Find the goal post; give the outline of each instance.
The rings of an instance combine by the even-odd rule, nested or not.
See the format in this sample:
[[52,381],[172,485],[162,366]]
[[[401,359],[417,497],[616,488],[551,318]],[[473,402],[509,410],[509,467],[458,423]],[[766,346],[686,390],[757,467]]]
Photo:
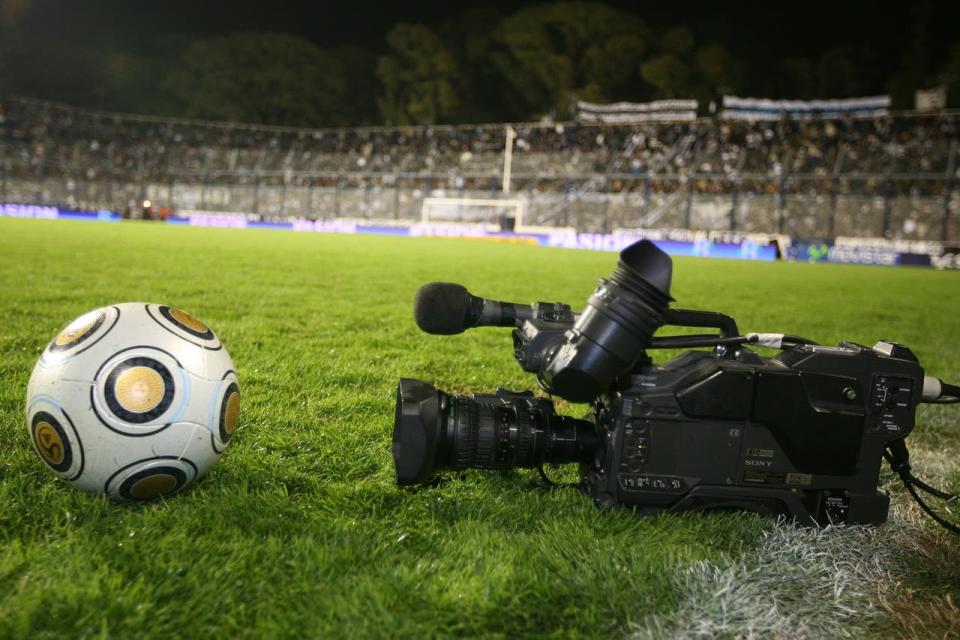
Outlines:
[[506,219],[511,219],[514,227],[521,227],[523,222],[524,202],[518,199],[485,198],[428,197],[423,199],[421,222],[425,224],[469,224],[501,227]]
[[423,199],[421,220],[422,224],[475,225],[482,225],[487,228],[494,227],[499,230],[515,230],[523,227],[524,211],[524,202],[518,199],[500,198],[467,198],[445,197],[428,197]]

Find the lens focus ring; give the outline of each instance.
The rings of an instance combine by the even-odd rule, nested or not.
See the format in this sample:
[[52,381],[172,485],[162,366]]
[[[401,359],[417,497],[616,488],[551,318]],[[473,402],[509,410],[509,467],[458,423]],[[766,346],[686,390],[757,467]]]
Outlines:
[[477,404],[473,401],[462,397],[455,400],[457,413],[455,417],[453,451],[450,465],[451,469],[460,470],[470,467],[477,449],[477,431],[478,421]]
[[531,460],[530,454],[533,448],[535,434],[533,430],[533,425],[531,419],[531,414],[526,410],[521,410],[518,409],[515,413],[515,429],[516,437],[513,457],[511,461],[513,464],[526,465],[530,464]]
[[486,403],[477,403],[477,431],[476,456],[472,465],[483,468],[494,469],[498,468],[496,456],[498,444],[498,437],[499,425],[494,407]]

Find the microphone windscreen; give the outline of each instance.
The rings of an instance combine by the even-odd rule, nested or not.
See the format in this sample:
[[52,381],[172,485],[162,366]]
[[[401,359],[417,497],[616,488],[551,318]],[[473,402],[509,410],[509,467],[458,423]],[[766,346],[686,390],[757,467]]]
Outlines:
[[414,306],[414,316],[416,323],[420,329],[427,333],[441,335],[452,335],[461,333],[470,326],[467,319],[469,313],[472,296],[464,286],[458,284],[436,282],[427,284],[420,288],[415,297]]

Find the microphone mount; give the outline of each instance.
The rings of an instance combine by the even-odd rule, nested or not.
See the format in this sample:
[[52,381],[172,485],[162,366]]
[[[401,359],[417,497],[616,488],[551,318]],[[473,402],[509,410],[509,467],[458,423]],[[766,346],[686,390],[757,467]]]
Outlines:
[[577,317],[568,304],[541,302],[531,305],[514,303],[483,298],[473,295],[461,284],[436,282],[425,285],[417,292],[414,303],[414,318],[420,329],[427,333],[439,335],[452,335],[461,333],[467,329],[484,326],[515,327],[528,320],[567,324],[572,325]]

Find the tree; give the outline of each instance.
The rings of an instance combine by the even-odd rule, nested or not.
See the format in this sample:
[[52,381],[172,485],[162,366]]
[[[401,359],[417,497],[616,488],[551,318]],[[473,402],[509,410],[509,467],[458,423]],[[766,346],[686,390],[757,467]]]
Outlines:
[[783,61],[780,66],[780,72],[777,76],[776,92],[778,97],[791,98],[811,98],[817,95],[817,75],[814,62],[805,57],[792,57]]
[[495,8],[485,6],[467,8],[456,17],[445,22],[438,32],[445,45],[454,57],[457,71],[454,81],[459,103],[456,114],[456,120],[462,122],[508,121],[530,117],[525,109],[518,103],[515,93],[511,91],[498,71],[494,59],[498,48],[497,33],[504,16]]
[[6,91],[14,90],[17,86],[13,78],[17,67],[12,61],[21,46],[19,35],[15,27],[28,6],[27,0],[6,0],[0,2],[0,96]]
[[347,124],[350,112],[346,100],[346,85],[342,70],[335,57],[321,50],[306,39],[285,34],[263,33],[236,33],[231,35],[200,40],[187,47],[162,83],[156,99],[171,101],[174,112],[191,117],[277,125],[320,126]]
[[[910,44],[902,52],[899,64],[887,80],[887,87],[896,108],[913,108],[915,92],[918,88],[925,88],[930,85],[929,66],[930,59],[928,34],[930,22],[933,16],[933,7],[930,2],[921,1],[910,4],[911,32]],[[905,22],[906,16],[900,18]]]
[[960,104],[960,43],[956,43],[951,46],[943,69],[940,75],[940,80],[947,85],[948,97],[948,104],[955,107]]
[[713,43],[696,48],[693,34],[683,26],[666,31],[660,41],[660,54],[642,63],[640,67],[642,78],[655,88],[655,97],[662,99],[679,98],[695,98],[702,104],[717,100],[725,94],[737,94],[742,89],[745,70],[744,63],[722,45]]
[[664,53],[641,64],[641,72],[644,79],[656,89],[655,97],[659,99],[682,98],[691,98],[694,92],[694,71],[688,63],[675,53]]
[[723,46],[718,44],[709,44],[696,50],[694,57],[697,70],[705,83],[716,97],[732,94],[738,94],[742,91],[744,83],[745,67],[744,63]]
[[821,57],[817,68],[818,96],[824,98],[839,98],[869,95],[879,83],[874,70],[876,68],[875,57],[870,50],[845,47],[826,51]]
[[686,27],[674,27],[665,32],[661,40],[661,47],[665,52],[679,56],[686,56],[693,50],[694,42],[694,36]]
[[388,53],[379,59],[376,73],[383,86],[383,93],[379,101],[381,114],[389,124],[430,124],[451,119],[455,113],[460,101],[455,85],[457,70],[454,57],[444,45],[437,34],[425,26],[418,24],[398,23],[387,35]]
[[506,86],[511,88],[529,113],[533,114],[551,111],[564,115],[577,98],[586,96],[601,101],[624,97],[642,97],[644,88],[638,77],[638,64],[648,49],[649,32],[645,24],[636,16],[600,3],[576,2],[560,2],[523,9],[503,20],[497,33],[498,47],[493,59]]
[[586,50],[583,63],[585,86],[579,97],[591,101],[604,101],[643,97],[637,91],[637,61],[642,60],[647,50],[647,43],[645,39],[635,34],[621,34],[599,42]]
[[372,51],[356,46],[345,46],[334,50],[331,53],[343,77],[345,89],[343,104],[347,110],[335,118],[339,122],[354,125],[373,125],[381,123],[377,100],[382,90],[376,75],[378,57]]
[[0,24],[0,91],[53,99],[73,103],[95,103],[94,97],[102,92],[108,67],[103,64],[104,52],[90,49],[79,51],[58,39],[55,34],[37,33],[14,23],[6,16],[0,16],[4,19]]

